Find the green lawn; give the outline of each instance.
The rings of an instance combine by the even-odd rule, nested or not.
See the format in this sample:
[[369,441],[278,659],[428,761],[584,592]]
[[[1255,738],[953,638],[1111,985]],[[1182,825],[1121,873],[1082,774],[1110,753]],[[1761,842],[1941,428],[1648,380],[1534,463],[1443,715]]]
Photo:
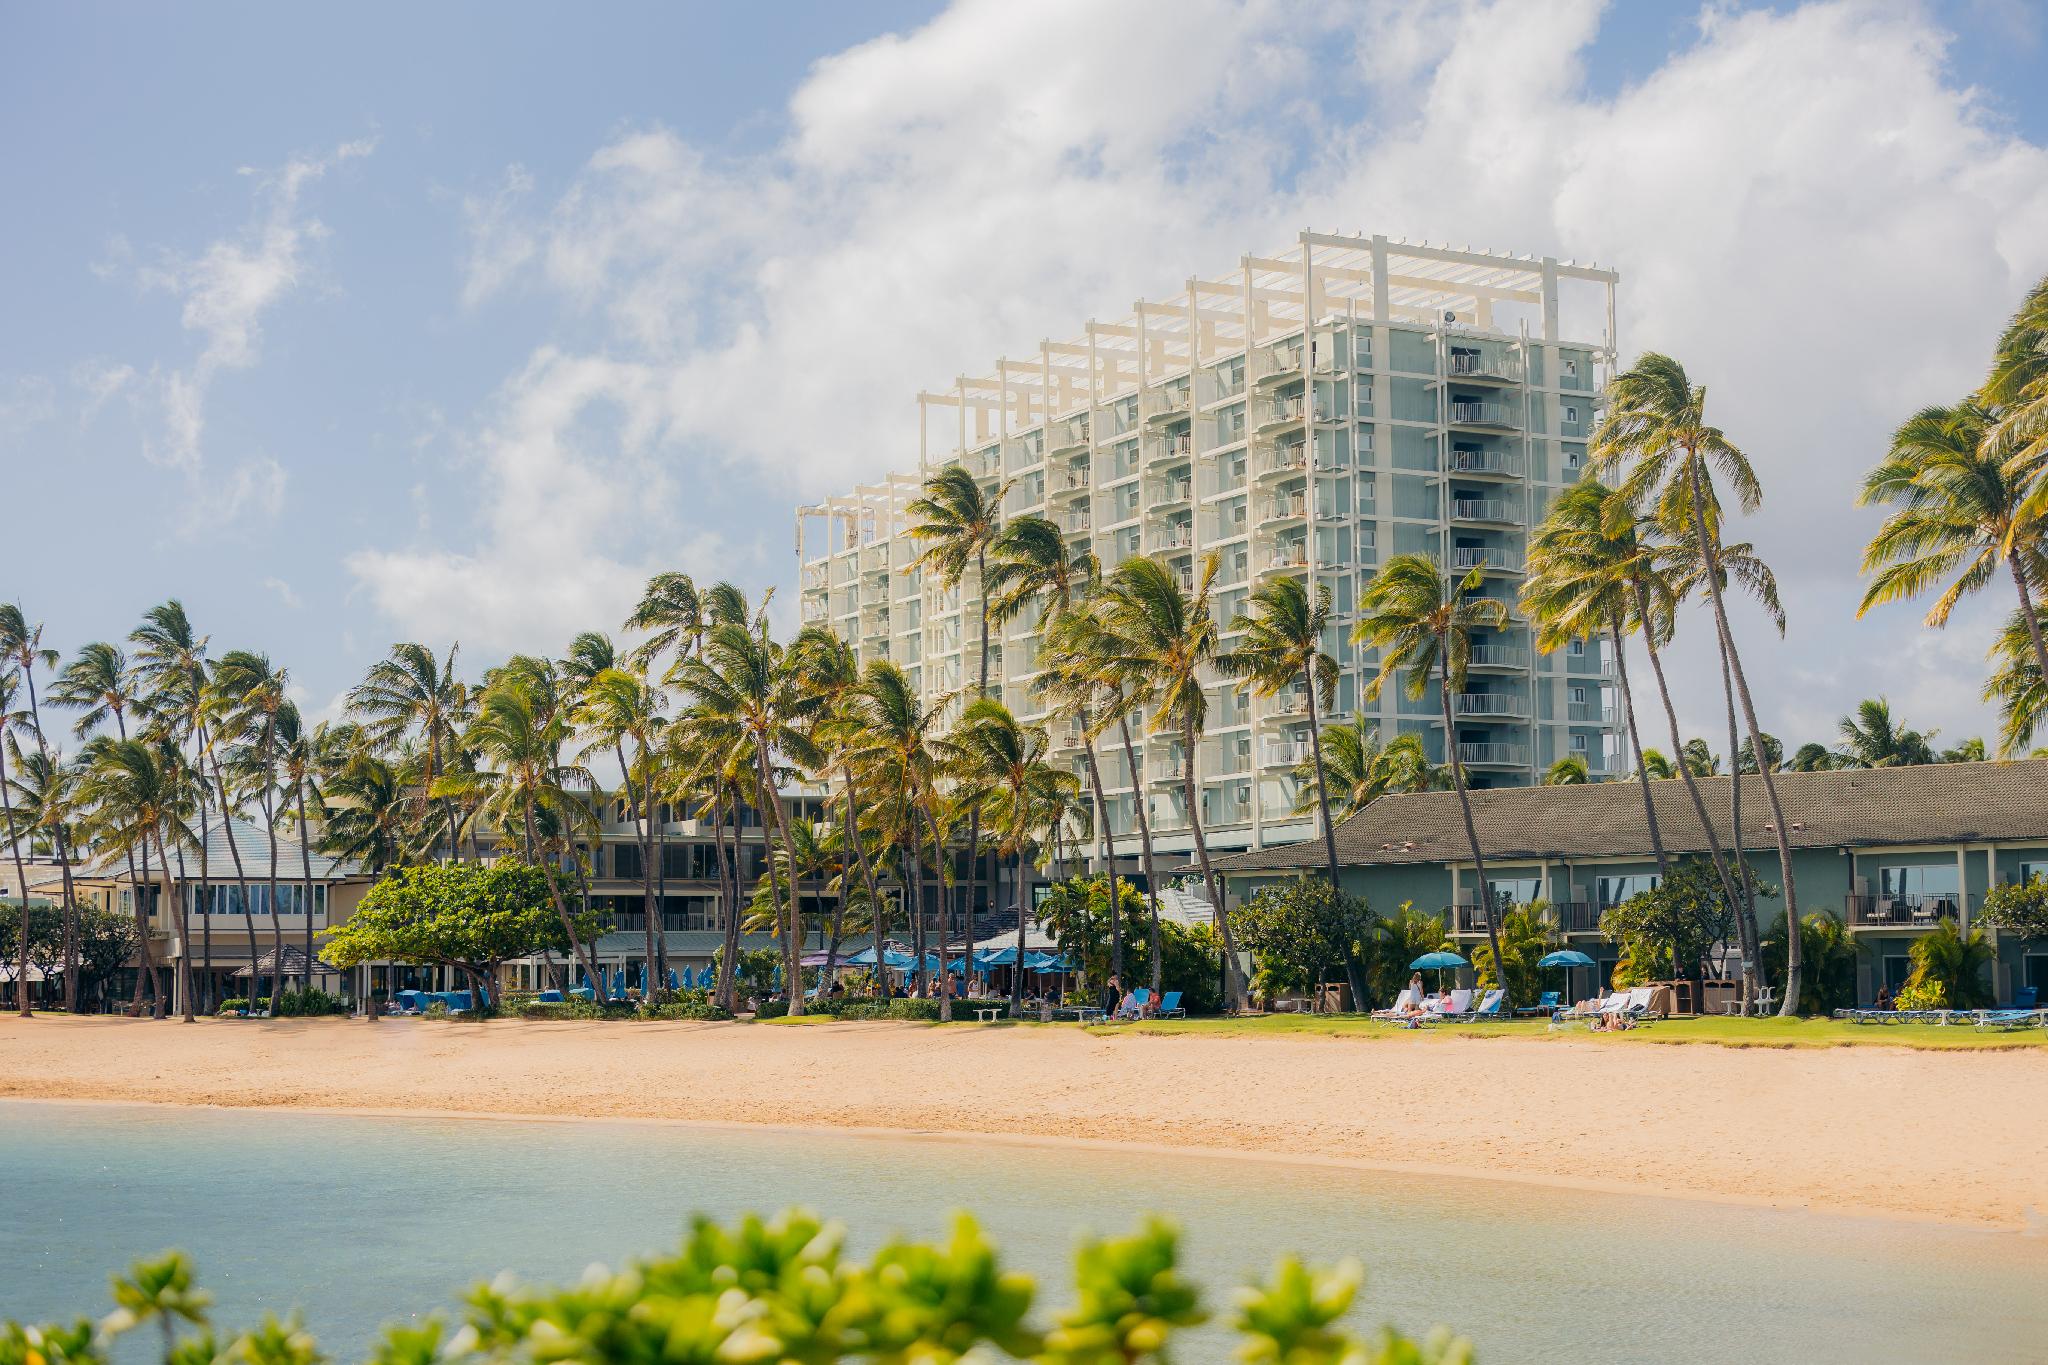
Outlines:
[[1090,1031],[1103,1034],[1131,1032],[1160,1036],[1204,1035],[1257,1037],[1324,1036],[1366,1039],[1414,1040],[1421,1036],[1512,1038],[1614,1046],[1694,1044],[1777,1048],[1859,1046],[1889,1046],[1928,1049],[2048,1048],[2048,1030],[2037,1028],[2007,1032],[1980,1032],[1969,1026],[1901,1025],[1863,1025],[1828,1019],[1749,1019],[1703,1018],[1662,1021],[1618,1033],[1593,1033],[1582,1026],[1552,1032],[1542,1018],[1501,1023],[1432,1025],[1422,1030],[1403,1029],[1352,1016],[1269,1015],[1239,1018],[1210,1018],[1099,1026]]

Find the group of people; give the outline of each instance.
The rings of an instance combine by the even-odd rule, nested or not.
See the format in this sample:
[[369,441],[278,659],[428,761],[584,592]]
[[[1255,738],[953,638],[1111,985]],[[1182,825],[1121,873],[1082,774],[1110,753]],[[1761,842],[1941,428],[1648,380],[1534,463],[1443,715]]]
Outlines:
[[1160,1006],[1160,998],[1148,992],[1142,1000],[1137,991],[1125,992],[1117,975],[1111,974],[1105,982],[1100,993],[1099,1002],[1102,1013],[1111,1018],[1138,1019],[1157,1016]]

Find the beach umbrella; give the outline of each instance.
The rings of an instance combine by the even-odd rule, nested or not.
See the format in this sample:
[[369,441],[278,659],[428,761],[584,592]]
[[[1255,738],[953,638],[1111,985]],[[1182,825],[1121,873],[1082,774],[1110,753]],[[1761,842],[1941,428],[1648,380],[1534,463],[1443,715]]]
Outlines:
[[1596,965],[1593,959],[1583,952],[1572,949],[1562,949],[1548,954],[1539,960],[1537,965],[1541,968],[1563,968],[1566,973],[1566,994],[1569,994],[1569,969],[1576,967],[1585,967],[1590,968]]
[[668,990],[673,991],[680,989],[677,971],[673,967],[668,972]]
[[1410,964],[1412,970],[1437,969],[1440,975],[1439,985],[1442,989],[1442,973],[1447,970],[1471,965],[1467,959],[1453,952],[1440,950],[1422,955]]

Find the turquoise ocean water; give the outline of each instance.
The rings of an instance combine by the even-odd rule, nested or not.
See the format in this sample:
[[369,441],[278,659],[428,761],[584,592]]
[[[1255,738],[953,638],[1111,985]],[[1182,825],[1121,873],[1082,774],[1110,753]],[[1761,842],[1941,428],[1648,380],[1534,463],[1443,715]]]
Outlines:
[[[1227,1286],[1289,1249],[1323,1260],[1356,1255],[1370,1271],[1362,1318],[1418,1331],[1442,1320],[1475,1337],[1485,1361],[2036,1361],[2048,1359],[2048,1240],[1852,1218],[1524,1186],[1206,1158],[621,1123],[526,1123],[0,1102],[0,1316],[34,1318],[105,1309],[107,1270],[171,1245],[192,1251],[229,1324],[299,1304],[330,1353],[353,1360],[381,1321],[443,1307],[468,1282],[501,1271],[558,1278],[672,1244],[691,1211],[722,1217],[801,1204],[845,1221],[862,1250],[892,1231],[938,1237],[956,1207],[976,1211],[1051,1303],[1064,1303],[1067,1255],[1081,1231],[1122,1232],[1151,1210],[1181,1222],[1189,1263],[1227,1310]],[[1226,1359],[1224,1343],[1207,1339],[1182,1358]]]

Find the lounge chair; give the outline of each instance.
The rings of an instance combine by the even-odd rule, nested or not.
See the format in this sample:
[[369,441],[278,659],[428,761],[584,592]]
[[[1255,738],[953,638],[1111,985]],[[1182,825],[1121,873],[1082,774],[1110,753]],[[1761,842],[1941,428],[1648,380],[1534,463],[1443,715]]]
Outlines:
[[1405,988],[1400,991],[1395,1000],[1388,1008],[1371,1012],[1371,1017],[1380,1020],[1392,1020],[1406,1017],[1406,1012],[1412,1007],[1414,1000],[1412,988]]
[[546,1004],[559,1003],[565,1003],[565,997],[562,991],[550,989],[540,992],[537,998],[537,1002]]
[[1150,1001],[1150,992],[1148,988],[1135,988],[1126,995],[1116,1011],[1114,1018],[1121,1021],[1135,1021],[1144,1017],[1146,1008]]
[[1549,1025],[1551,1029],[1564,1028],[1575,1022],[1589,1021],[1611,1010],[1620,1008],[1626,1001],[1628,993],[1624,991],[1615,991],[1609,995],[1591,1003],[1586,1009],[1576,1005],[1558,1009],[1551,1018]]
[[1416,1017],[1426,1023],[1455,1022],[1470,1016],[1473,992],[1467,989],[1452,990],[1448,1009],[1440,1006],[1436,997],[1426,997],[1423,1003],[1423,1013]]
[[1984,1010],[1976,1013],[1975,1028],[1979,1031],[1994,1029],[2005,1032],[2012,1029],[2048,1026],[2048,1010],[2029,1009]]
[[1163,1018],[1185,1018],[1188,1011],[1181,1005],[1182,991],[1165,991],[1156,1017]]
[[1511,1016],[1502,1008],[1506,992],[1501,989],[1492,989],[1487,992],[1477,1007],[1456,1016],[1460,1022],[1473,1022],[1485,1020],[1503,1020]]
[[1537,1004],[1517,1007],[1514,1012],[1517,1017],[1554,1014],[1561,1006],[1561,991],[1545,991],[1540,994]]
[[2038,1007],[2038,989],[2033,986],[2015,988],[2013,1001],[2008,1008],[2020,1011],[2032,1011]]

